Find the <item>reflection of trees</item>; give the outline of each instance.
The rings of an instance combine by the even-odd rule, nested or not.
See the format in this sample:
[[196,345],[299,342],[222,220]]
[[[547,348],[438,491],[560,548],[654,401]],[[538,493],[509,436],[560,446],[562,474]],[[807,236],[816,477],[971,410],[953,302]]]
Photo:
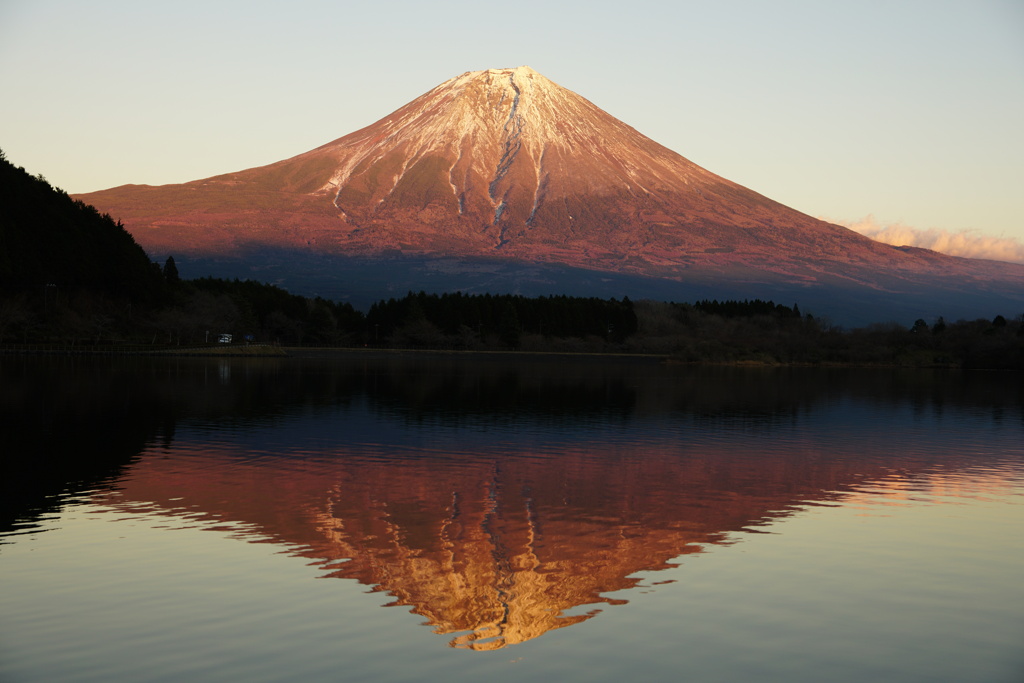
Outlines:
[[[446,425],[573,422],[582,426],[670,416],[712,424],[749,423],[768,427],[790,423],[841,400],[863,405],[897,406],[909,403],[919,410],[947,411],[967,408],[1005,417],[1021,415],[1022,393],[1018,384],[998,374],[946,371],[666,366],[652,360],[598,360],[551,356],[353,355],[327,358],[249,359],[152,358],[114,359],[22,357],[0,365],[1,390],[13,416],[25,410],[22,396],[36,396],[56,422],[72,425],[78,415],[89,410],[91,392],[101,402],[115,399],[114,383],[130,396],[134,413],[161,422],[229,420],[234,423],[283,421],[299,413],[335,411],[340,407],[363,403],[379,416],[412,425],[428,422]],[[68,433],[68,438],[87,447],[94,439]]]
[[0,368],[0,444],[3,490],[0,501],[0,530],[9,530],[15,520],[25,521],[59,504],[58,495],[104,485],[120,475],[125,465],[138,455],[159,430],[161,417],[153,408],[153,386],[139,379],[134,370],[105,365],[86,371],[71,358],[19,358],[6,358]]
[[632,412],[636,397],[628,368],[619,367],[616,372],[603,372],[598,364],[543,361],[524,365],[499,361],[467,363],[449,358],[426,363],[404,360],[391,361],[366,368],[367,388],[380,414],[396,416],[409,422],[434,421],[457,424],[469,421],[492,420],[504,421],[529,419],[543,421],[575,419],[599,419],[620,421]]

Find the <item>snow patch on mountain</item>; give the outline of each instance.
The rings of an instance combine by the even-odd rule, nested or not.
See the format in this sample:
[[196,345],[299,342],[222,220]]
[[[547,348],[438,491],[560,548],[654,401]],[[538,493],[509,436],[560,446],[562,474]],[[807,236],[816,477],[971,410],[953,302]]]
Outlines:
[[[378,162],[391,151],[400,151],[407,157],[401,174],[393,179],[392,191],[407,170],[423,157],[434,154],[455,159],[450,165],[448,183],[462,210],[465,204],[467,173],[460,173],[464,158],[470,159],[468,169],[487,180],[488,200],[495,209],[501,200],[497,187],[515,164],[534,163],[528,174],[536,178],[531,218],[543,199],[541,161],[554,149],[562,159],[586,152],[624,157],[622,175],[646,194],[652,193],[637,176],[636,165],[628,162],[629,151],[620,138],[624,135],[632,142],[645,138],[574,93],[559,86],[527,66],[467,72],[441,84],[373,126],[379,131],[376,135],[355,133],[338,141],[340,165],[321,190],[334,193],[336,207],[338,199],[355,170]],[[667,178],[687,170],[679,168],[647,169],[648,174]],[[490,153],[497,152],[497,162],[489,168],[482,165]]]

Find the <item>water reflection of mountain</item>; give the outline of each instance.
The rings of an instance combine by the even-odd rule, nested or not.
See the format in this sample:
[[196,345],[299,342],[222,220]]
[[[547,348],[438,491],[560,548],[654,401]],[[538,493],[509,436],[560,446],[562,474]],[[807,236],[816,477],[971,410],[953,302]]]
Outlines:
[[116,491],[99,502],[118,508],[182,516],[191,524],[219,526],[221,522],[242,523],[250,541],[280,543],[321,565],[325,576],[353,579],[395,597],[393,604],[409,606],[455,647],[496,650],[593,617],[604,603],[624,602],[619,592],[639,585],[638,573],[665,569],[682,555],[699,552],[705,545],[735,542],[738,532],[752,530],[811,505],[830,504],[866,482],[883,482],[897,472],[902,479],[968,467],[970,459],[938,454],[843,451],[824,453],[812,443],[789,439],[783,445],[759,447],[755,437],[732,443],[691,447],[667,444],[641,446],[588,441],[555,453],[512,450],[402,453],[386,449],[359,447],[254,457],[250,452],[199,444],[182,458],[144,457],[135,463]]
[[[1022,385],[1001,375],[976,373],[664,367],[656,362],[525,358],[505,360],[429,356],[355,359],[211,360],[0,359],[0,406],[4,411],[4,451],[33,503],[15,503],[14,517],[62,492],[114,488],[94,497],[113,505],[151,506],[162,514],[241,522],[259,539],[283,543],[323,565],[325,574],[359,580],[413,608],[455,645],[488,650],[586,619],[615,592],[638,585],[637,572],[662,570],[677,557],[735,539],[736,532],[846,494],[866,481],[973,467],[979,450],[948,448],[949,435],[930,428],[966,415],[976,424],[1021,424]],[[923,428],[875,437],[886,414],[920,416]]]

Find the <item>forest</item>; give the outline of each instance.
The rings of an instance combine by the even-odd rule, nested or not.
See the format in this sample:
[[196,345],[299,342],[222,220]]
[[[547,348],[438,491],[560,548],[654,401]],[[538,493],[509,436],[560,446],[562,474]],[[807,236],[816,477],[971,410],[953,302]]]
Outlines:
[[886,322],[848,331],[793,306],[762,300],[706,300],[689,303],[619,300],[554,295],[528,298],[519,295],[409,292],[406,296],[378,301],[363,313],[347,303],[300,296],[268,283],[213,278],[181,279],[172,256],[162,264],[154,263],[119,222],[10,163],[0,150],[0,350],[11,352],[46,345],[88,351],[127,345],[180,348],[220,344],[221,335],[230,334],[233,343],[350,348],[388,348],[469,351],[653,354],[684,363],[823,364],[1024,369],[1024,326],[1021,315],[949,322],[942,319]]

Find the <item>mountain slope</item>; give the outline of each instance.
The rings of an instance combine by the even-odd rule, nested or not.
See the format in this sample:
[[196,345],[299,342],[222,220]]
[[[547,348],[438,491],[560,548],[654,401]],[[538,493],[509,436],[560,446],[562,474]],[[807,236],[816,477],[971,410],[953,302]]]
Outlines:
[[[331,255],[379,265],[381,256],[432,260],[455,259],[464,275],[477,270],[479,260],[546,269],[550,274],[568,267],[606,273],[611,280],[630,278],[752,290],[751,296],[762,296],[767,288],[869,291],[899,297],[929,290],[1006,292],[1024,289],[1024,267],[949,257],[925,250],[892,247],[802,214],[705,170],[646,137],[584,99],[526,67],[465,73],[440,85],[372,125],[296,157],[262,167],[178,185],[155,187],[130,185],[81,196],[85,200],[119,217],[150,254],[221,260],[244,256],[246,266],[277,271],[279,284],[309,273],[308,261]],[[416,288],[416,276],[398,260],[388,265],[394,280]],[[454,277],[452,287],[471,288],[473,280]]]

